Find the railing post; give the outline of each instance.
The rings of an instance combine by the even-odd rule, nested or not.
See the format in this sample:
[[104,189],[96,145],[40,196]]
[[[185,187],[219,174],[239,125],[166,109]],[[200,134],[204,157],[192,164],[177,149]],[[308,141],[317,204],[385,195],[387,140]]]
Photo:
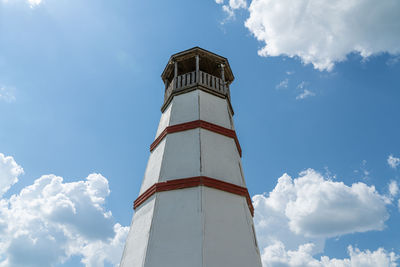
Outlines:
[[178,65],[177,61],[174,61],[174,89],[177,88],[177,79],[178,69]]
[[196,78],[195,82],[199,83],[200,82],[199,75],[199,55],[196,55],[196,75],[195,73],[196,77],[195,75]]
[[225,82],[224,69],[225,65],[224,64],[220,64],[221,70],[221,76],[223,87],[223,91],[225,91]]

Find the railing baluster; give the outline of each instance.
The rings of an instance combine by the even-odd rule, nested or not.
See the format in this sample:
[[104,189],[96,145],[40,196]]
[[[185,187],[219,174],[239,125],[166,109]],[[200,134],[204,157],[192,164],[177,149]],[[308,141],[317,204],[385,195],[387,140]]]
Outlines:
[[168,87],[166,94],[170,95],[174,89],[177,89],[189,86],[192,86],[196,83],[207,87],[216,91],[223,94],[228,94],[229,90],[228,86],[224,83],[223,79],[220,78],[199,70],[199,72],[194,71],[182,74],[176,77],[176,79],[172,81]]

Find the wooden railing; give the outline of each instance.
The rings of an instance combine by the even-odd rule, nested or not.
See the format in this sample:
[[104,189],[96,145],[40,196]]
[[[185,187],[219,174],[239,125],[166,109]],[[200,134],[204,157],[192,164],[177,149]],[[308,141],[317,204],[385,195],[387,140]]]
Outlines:
[[175,88],[177,89],[182,88],[188,86],[194,85],[196,82],[196,72],[194,71],[192,72],[186,73],[182,75],[177,76],[176,79]]
[[222,79],[202,71],[199,71],[199,77],[196,77],[196,71],[191,72],[180,75],[175,78],[175,81],[172,81],[165,92],[165,102],[172,93],[174,89],[179,89],[191,86],[198,84],[213,90],[219,93],[226,95],[228,94],[228,86],[224,83]]
[[225,94],[227,93],[227,87],[224,83],[222,79],[207,73],[200,71],[199,72],[199,84],[215,90],[220,93]]

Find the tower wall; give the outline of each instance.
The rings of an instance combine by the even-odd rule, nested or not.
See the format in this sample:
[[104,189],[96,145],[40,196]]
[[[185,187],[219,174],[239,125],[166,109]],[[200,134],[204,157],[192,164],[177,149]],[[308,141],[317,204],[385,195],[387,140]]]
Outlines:
[[253,225],[251,200],[248,195],[241,165],[241,149],[235,133],[229,98],[203,90],[200,85],[182,93],[169,97],[163,110],[144,176],[138,199],[135,202],[135,211],[123,254],[121,267],[253,267],[261,267],[261,261]]

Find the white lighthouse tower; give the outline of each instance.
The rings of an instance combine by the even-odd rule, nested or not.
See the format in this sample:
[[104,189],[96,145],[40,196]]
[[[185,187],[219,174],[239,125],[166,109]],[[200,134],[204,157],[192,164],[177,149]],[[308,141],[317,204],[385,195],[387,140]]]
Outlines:
[[120,267],[261,267],[260,255],[253,224],[253,206],[246,187],[241,164],[241,149],[235,132],[229,87],[234,78],[227,59],[198,47],[172,55],[161,77],[165,84],[165,98],[161,109],[162,113],[155,139],[150,148],[151,152],[138,198],[134,202],[135,212],[121,261]]

